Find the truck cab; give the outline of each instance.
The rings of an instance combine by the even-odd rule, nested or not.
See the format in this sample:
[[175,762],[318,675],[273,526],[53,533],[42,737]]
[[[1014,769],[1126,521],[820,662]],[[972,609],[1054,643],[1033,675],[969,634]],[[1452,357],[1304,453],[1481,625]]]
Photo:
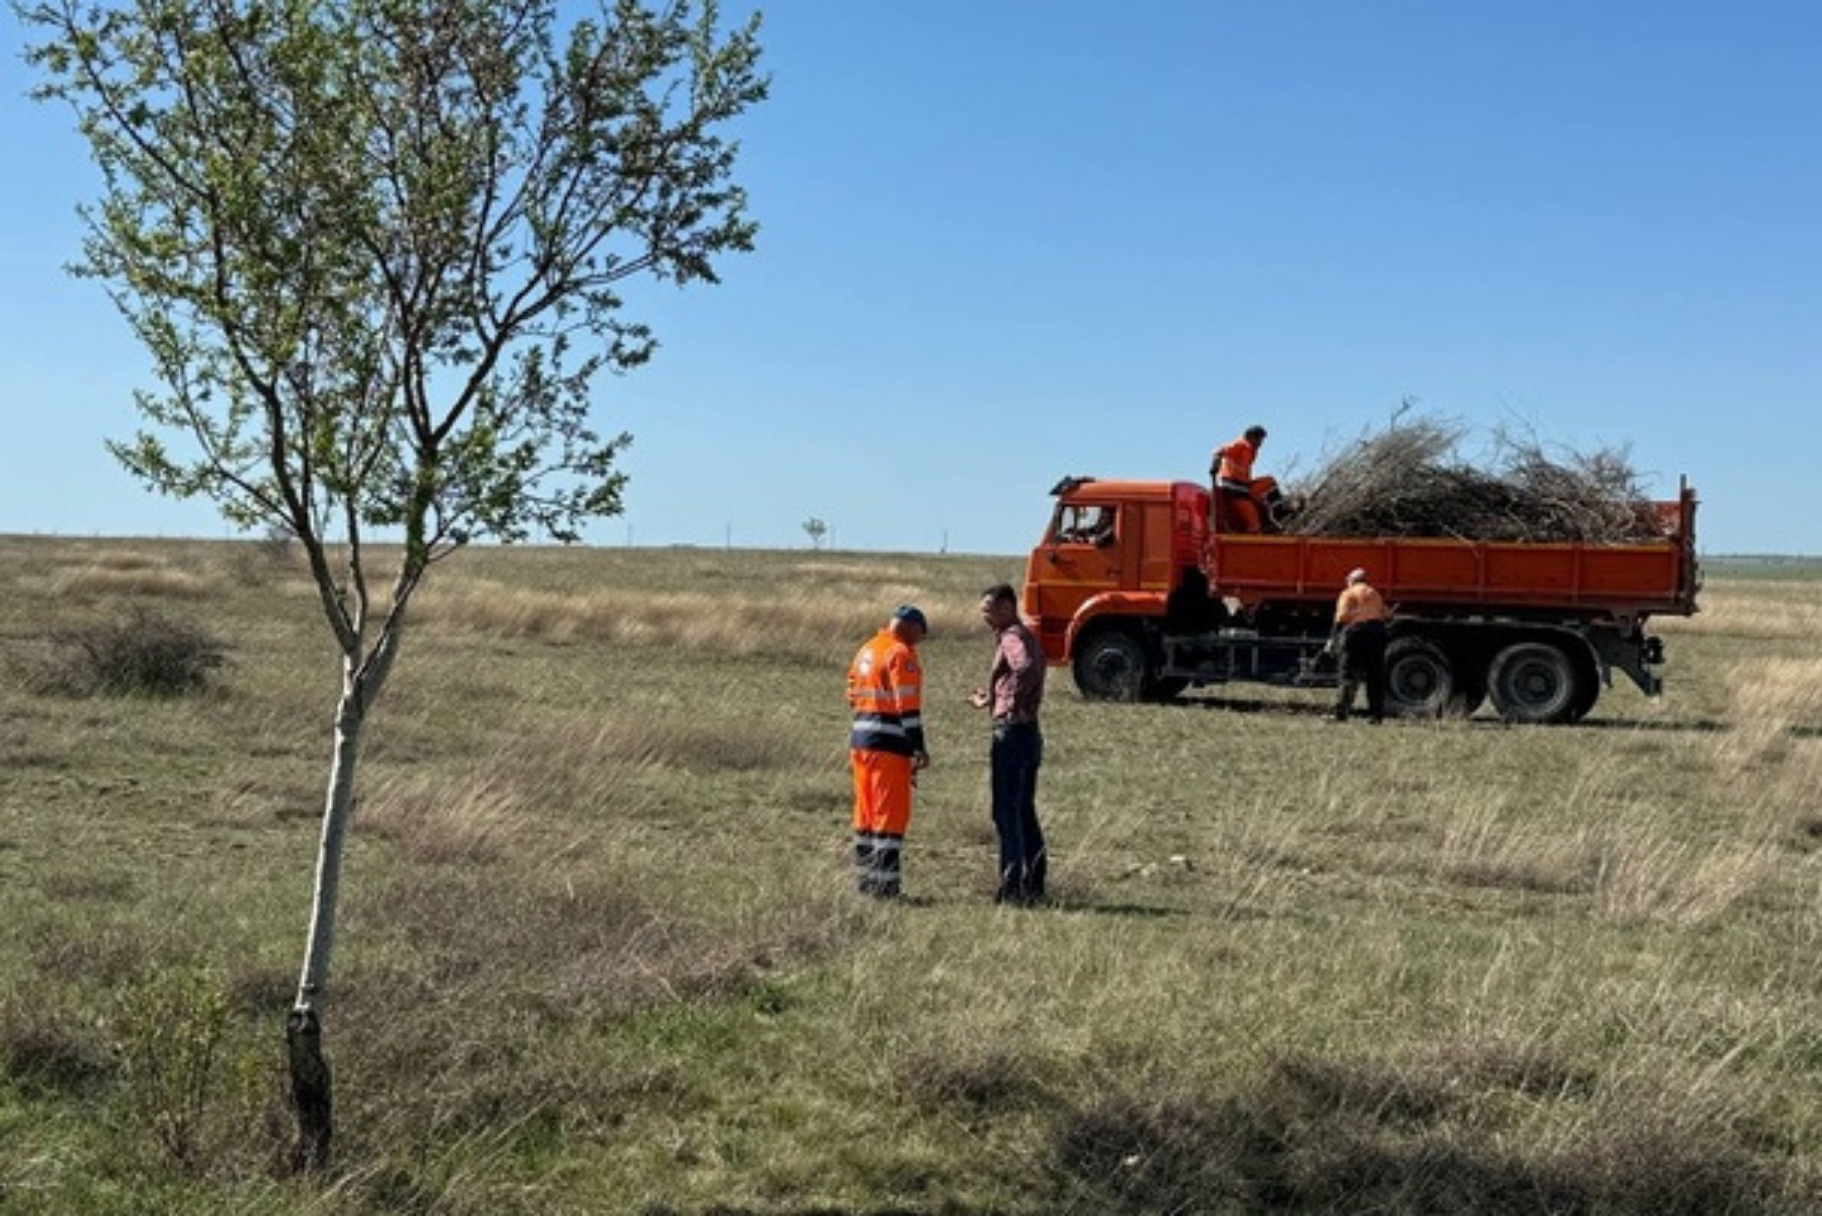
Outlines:
[[[1156,648],[1173,591],[1185,566],[1195,568],[1205,542],[1207,492],[1192,483],[1063,477],[1051,491],[1056,500],[1046,532],[1028,558],[1022,609],[1027,619],[1033,622],[1048,660],[1054,664],[1075,662],[1078,684],[1086,676],[1093,687],[1119,692],[1155,691],[1155,681],[1146,673],[1157,664]],[[1191,520],[1202,520],[1200,527],[1185,527]],[[1079,656],[1089,655],[1085,669]]]

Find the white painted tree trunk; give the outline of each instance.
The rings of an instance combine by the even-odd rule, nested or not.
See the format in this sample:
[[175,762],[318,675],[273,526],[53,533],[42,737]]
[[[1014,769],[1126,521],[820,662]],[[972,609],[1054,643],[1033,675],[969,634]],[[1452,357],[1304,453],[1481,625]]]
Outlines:
[[298,1168],[320,1169],[327,1164],[333,1130],[331,1076],[322,1048],[321,1002],[326,992],[335,932],[341,866],[354,797],[354,780],[366,707],[371,697],[350,660],[345,666],[343,689],[335,717],[334,751],[323,816],[307,945],[296,997],[287,1022],[286,1038],[298,1135],[292,1163]]

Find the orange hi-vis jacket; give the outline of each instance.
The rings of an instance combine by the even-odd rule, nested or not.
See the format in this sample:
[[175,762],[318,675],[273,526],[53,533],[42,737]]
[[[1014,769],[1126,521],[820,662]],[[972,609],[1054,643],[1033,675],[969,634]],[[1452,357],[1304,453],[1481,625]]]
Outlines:
[[897,639],[888,627],[867,641],[856,654],[848,672],[848,699],[854,715],[849,745],[854,749],[881,751],[910,757],[926,752],[921,714],[921,671],[914,648]]
[[1215,474],[1217,486],[1221,489],[1243,494],[1250,494],[1253,477],[1253,464],[1257,454],[1257,447],[1243,436],[1215,450],[1216,463]]
[[1378,591],[1368,584],[1362,582],[1348,585],[1341,593],[1337,601],[1335,620],[1337,626],[1345,627],[1370,621],[1389,621],[1392,614]]

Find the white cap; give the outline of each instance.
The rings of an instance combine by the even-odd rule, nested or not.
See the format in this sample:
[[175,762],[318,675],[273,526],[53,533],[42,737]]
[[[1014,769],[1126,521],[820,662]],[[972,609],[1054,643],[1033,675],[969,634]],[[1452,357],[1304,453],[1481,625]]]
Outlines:
[[1363,568],[1355,568],[1348,573],[1347,578],[1349,584],[1367,581],[1367,571]]

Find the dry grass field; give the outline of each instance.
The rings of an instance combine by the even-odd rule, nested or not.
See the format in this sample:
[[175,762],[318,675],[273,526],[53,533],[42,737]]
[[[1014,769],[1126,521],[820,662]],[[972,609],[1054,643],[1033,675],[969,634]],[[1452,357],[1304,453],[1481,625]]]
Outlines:
[[[287,1178],[281,1034],[304,934],[337,671],[307,580],[293,557],[256,543],[5,538],[0,557],[0,1212],[989,1213],[1331,1212],[1800,1213],[1822,1209],[1822,575],[1809,566],[1713,568],[1699,617],[1662,623],[1671,659],[1660,702],[1615,687],[1581,727],[1325,722],[1321,697],[1233,689],[1162,707],[1087,704],[1053,671],[1040,804],[1052,842],[1054,907],[993,907],[983,725],[964,702],[989,652],[973,607],[982,585],[1021,574],[1014,559],[690,550],[478,549],[436,569],[367,737],[327,1022],[340,1140],[328,1178]],[[849,892],[843,668],[858,642],[903,598],[930,611],[928,717],[935,763],[921,783],[900,905],[864,904]],[[227,649],[202,691],[168,698],[92,694],[71,677],[71,636],[140,611],[200,629]]]

